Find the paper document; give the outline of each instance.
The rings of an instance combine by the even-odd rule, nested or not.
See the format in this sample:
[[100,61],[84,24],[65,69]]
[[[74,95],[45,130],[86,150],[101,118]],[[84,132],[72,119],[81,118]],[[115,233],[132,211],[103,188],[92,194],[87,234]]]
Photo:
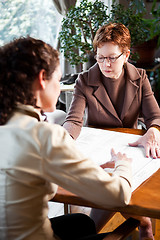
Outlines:
[[[133,158],[132,165],[133,183],[132,188],[132,192],[142,183],[148,178],[155,172],[159,169],[160,165],[160,159],[145,158],[145,152],[143,147],[131,147],[127,144],[133,142],[137,140],[140,136],[140,135],[131,134],[118,132],[87,127],[83,127],[79,136],[76,141],[76,144],[80,151],[87,157],[91,159],[99,165],[111,160],[111,148],[114,148],[115,152],[119,152],[126,153],[127,157]],[[113,169],[108,169],[109,171],[113,171]]]

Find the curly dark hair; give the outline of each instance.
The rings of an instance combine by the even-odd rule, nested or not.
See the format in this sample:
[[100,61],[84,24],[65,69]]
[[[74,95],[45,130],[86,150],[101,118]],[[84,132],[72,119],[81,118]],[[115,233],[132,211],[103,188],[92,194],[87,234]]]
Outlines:
[[16,39],[0,48],[0,125],[5,124],[11,116],[17,104],[17,103],[33,105],[35,108],[36,104],[36,100],[32,92],[32,85],[41,70],[44,69],[46,73],[46,78],[49,79],[56,68],[59,64],[59,55],[58,51],[54,49],[48,44],[40,40],[29,37]]

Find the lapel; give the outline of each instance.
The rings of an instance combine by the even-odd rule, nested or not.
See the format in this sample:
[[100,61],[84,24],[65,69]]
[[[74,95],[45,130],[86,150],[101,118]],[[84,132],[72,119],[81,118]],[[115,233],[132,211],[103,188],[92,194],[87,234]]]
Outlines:
[[121,122],[113,105],[108,94],[107,93],[101,80],[101,72],[97,63],[90,69],[90,71],[88,73],[88,85],[92,86],[94,87],[93,94],[99,103],[105,107],[111,114]]
[[139,88],[140,87],[136,85],[135,82],[134,82],[131,80],[127,80],[126,83],[125,93],[123,106],[121,114],[121,120],[123,120],[131,105]]
[[138,90],[139,90],[139,85],[137,85],[138,80],[141,78],[141,77],[136,67],[135,66],[127,62],[125,66],[126,78],[126,82],[125,93],[123,106],[121,114],[121,119],[123,120],[127,112],[128,112],[131,105],[136,95]]
[[106,91],[102,83],[101,84],[96,90],[95,90],[93,94],[100,103],[115,117],[120,120],[114,107],[111,101],[109,96]]
[[101,81],[101,73],[99,69],[97,62],[89,71],[88,74],[88,85],[92,86],[94,87],[93,94],[100,103],[118,120],[122,123],[122,121],[129,109],[136,95],[139,88],[139,86],[135,83],[137,83],[137,79],[141,78],[140,77],[139,73],[135,67],[129,63],[127,63],[125,67],[126,75],[126,86],[125,91],[124,102],[120,118],[119,117],[103,85]]

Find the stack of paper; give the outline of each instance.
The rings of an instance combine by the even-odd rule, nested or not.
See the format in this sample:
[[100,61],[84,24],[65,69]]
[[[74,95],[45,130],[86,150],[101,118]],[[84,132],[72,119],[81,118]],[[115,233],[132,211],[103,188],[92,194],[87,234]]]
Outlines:
[[[133,181],[132,192],[142,183],[148,178],[155,172],[159,169],[160,165],[160,159],[145,158],[145,152],[143,147],[131,147],[127,144],[133,142],[137,140],[140,136],[140,135],[131,134],[99,129],[86,127],[83,127],[79,136],[76,141],[77,146],[82,153],[87,157],[88,157],[98,164],[100,165],[106,162],[111,160],[111,148],[114,148],[115,151],[118,152],[126,153],[128,157],[132,158],[132,165]],[[112,169],[105,170],[114,171]]]

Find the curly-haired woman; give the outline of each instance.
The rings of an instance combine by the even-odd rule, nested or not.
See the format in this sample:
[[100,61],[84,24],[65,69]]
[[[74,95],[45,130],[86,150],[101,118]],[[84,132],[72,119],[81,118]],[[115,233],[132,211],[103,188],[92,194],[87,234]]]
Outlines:
[[47,240],[64,239],[69,240],[84,239],[105,239],[106,234],[96,234],[94,222],[87,216],[82,214],[76,214],[57,217],[50,220],[48,218],[48,198],[50,194],[55,195],[57,190],[57,184],[88,200],[98,204],[104,207],[123,206],[129,202],[131,194],[131,165],[130,160],[124,154],[112,152],[112,157],[116,158],[116,170],[112,176],[83,156],[77,149],[74,141],[62,126],[54,124],[50,124],[44,120],[44,112],[54,111],[56,107],[56,103],[60,92],[60,86],[59,82],[61,75],[58,52],[49,45],[40,40],[28,37],[18,39],[11,42],[0,48],[0,150],[1,154],[0,167],[0,236],[1,240],[12,240],[16,239],[35,240]]

